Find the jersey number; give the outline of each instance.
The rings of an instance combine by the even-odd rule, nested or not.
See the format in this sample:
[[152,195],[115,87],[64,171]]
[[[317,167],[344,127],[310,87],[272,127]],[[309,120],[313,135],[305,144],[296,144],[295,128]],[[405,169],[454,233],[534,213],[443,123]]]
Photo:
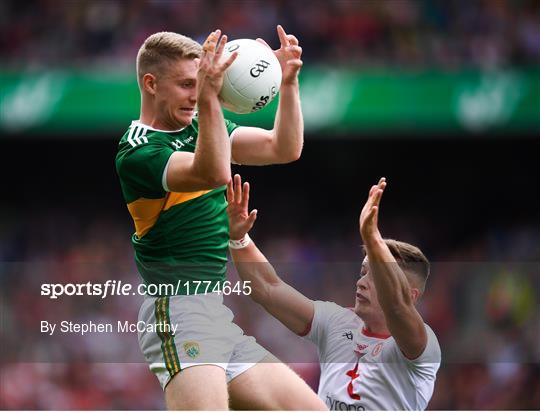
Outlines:
[[346,375],[350,377],[351,379],[347,387],[347,391],[350,397],[351,398],[355,400],[360,400],[361,398],[359,394],[354,392],[354,388],[353,383],[356,378],[360,377],[360,373],[358,373],[359,360],[358,362],[357,360],[355,367],[352,369],[346,372]]

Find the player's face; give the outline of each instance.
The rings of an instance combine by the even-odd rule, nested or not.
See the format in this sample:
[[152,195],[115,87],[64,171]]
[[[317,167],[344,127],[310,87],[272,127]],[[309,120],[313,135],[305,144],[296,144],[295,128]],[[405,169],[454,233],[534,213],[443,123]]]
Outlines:
[[360,276],[356,283],[356,296],[354,309],[356,314],[363,318],[370,318],[383,316],[382,308],[379,303],[376,291],[371,274],[370,273],[367,257],[363,260]]
[[193,59],[181,59],[170,64],[156,80],[156,92],[155,96],[158,109],[159,116],[162,117],[162,122],[172,129],[182,128],[191,124],[197,101],[197,83],[196,85],[198,66],[198,61]]

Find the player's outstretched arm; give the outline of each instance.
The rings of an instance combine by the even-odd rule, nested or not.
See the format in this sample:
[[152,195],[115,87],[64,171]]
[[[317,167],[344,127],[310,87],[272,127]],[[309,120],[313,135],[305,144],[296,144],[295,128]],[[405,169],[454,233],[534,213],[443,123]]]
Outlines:
[[[282,70],[282,80],[280,91],[279,102],[273,129],[269,131],[260,128],[248,127],[238,128],[232,141],[232,157],[235,162],[242,164],[258,165],[293,162],[301,156],[304,136],[304,125],[300,102],[298,74],[303,64],[301,59],[302,49],[299,45],[298,39],[292,34],[287,34],[281,25],[277,25],[277,31],[280,42],[280,48],[274,52],[280,63]],[[256,39],[269,47],[263,39]]]
[[[314,312],[314,306],[312,301],[279,278],[271,264],[256,246],[252,240],[247,246],[237,249],[230,247],[231,255],[240,277],[244,281],[250,281],[252,289],[251,298],[262,306],[271,314],[296,334],[300,334],[306,330],[313,320]],[[255,222],[258,210],[253,210],[248,213],[249,194],[250,188],[249,183],[242,184],[240,175],[234,175],[234,181],[228,182],[227,191],[228,206],[227,210],[229,218],[231,240],[238,240],[243,239]]]
[[379,302],[384,313],[388,329],[403,353],[410,359],[414,359],[421,355],[427,345],[427,336],[423,320],[415,307],[408,279],[385,243],[378,228],[378,215],[381,198],[386,186],[386,178],[381,178],[377,185],[372,186],[368,199],[362,210],[360,217],[360,231],[367,253],[369,269],[371,273]]
[[220,103],[218,97],[223,81],[225,71],[235,59],[238,54],[234,53],[225,61],[221,59],[227,36],[222,36],[218,43],[221,32],[217,30],[210,34],[204,44],[199,66],[197,80],[197,93],[199,133],[194,154],[183,152],[176,152],[171,155],[166,177],[169,190],[179,192],[212,189],[226,184],[230,179],[230,140],[226,128]]

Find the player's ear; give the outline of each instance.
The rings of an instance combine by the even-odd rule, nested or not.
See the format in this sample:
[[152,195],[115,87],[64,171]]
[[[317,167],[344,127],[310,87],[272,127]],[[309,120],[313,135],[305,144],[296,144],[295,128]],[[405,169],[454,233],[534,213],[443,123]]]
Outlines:
[[142,81],[143,89],[144,90],[151,95],[155,95],[156,91],[156,78],[153,74],[149,73],[144,74]]
[[414,303],[416,303],[420,297],[421,293],[419,289],[417,288],[412,288],[410,289],[411,297]]

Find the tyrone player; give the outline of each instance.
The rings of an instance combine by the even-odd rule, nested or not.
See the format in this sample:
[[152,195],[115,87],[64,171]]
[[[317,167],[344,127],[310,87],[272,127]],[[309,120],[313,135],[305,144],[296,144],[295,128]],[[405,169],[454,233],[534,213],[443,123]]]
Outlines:
[[251,282],[253,290],[251,297],[292,331],[317,344],[321,368],[321,375],[318,393],[330,409],[345,410],[422,410],[426,408],[433,392],[436,375],[442,357],[437,339],[429,326],[425,324],[415,307],[424,290],[429,271],[429,262],[418,248],[406,243],[382,238],[378,228],[378,216],[380,199],[386,186],[386,180],[382,177],[378,184],[372,187],[359,219],[360,231],[366,254],[356,286],[354,309],[344,308],[332,302],[312,301],[280,279],[271,265],[247,235],[257,217],[257,210],[248,213],[249,183],[242,184],[240,176],[235,174],[234,182],[230,182],[227,189],[231,241],[230,248],[232,257],[242,280]]

